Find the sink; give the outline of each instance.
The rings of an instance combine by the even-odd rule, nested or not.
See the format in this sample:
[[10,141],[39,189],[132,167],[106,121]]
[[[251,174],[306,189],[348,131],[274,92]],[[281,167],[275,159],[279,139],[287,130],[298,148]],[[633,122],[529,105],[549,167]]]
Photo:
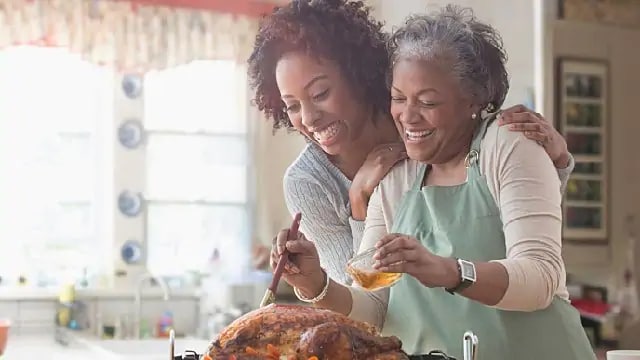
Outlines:
[[[123,340],[89,340],[84,343],[96,353],[100,355],[99,359],[112,360],[128,359],[143,360],[166,360],[170,353],[169,339],[125,339]],[[202,354],[207,348],[211,341],[197,338],[185,337],[187,338],[176,338],[175,345],[175,354],[182,354],[186,350],[192,350]]]

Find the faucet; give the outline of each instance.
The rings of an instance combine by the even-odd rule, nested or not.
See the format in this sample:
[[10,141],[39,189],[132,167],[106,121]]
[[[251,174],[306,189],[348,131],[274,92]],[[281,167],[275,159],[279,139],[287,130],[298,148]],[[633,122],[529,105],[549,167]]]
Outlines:
[[141,325],[142,301],[141,289],[142,291],[142,284],[147,280],[155,280],[160,286],[163,291],[163,300],[167,302],[170,298],[169,288],[167,284],[163,279],[152,274],[147,272],[139,277],[138,280],[134,300],[135,312],[134,325],[134,339],[140,339]]

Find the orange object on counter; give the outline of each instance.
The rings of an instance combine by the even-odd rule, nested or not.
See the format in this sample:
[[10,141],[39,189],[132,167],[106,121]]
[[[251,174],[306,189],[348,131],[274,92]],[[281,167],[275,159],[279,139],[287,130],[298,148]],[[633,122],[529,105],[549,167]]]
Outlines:
[[4,319],[0,319],[0,356],[3,355],[5,349],[7,344],[10,325],[11,325],[9,320]]

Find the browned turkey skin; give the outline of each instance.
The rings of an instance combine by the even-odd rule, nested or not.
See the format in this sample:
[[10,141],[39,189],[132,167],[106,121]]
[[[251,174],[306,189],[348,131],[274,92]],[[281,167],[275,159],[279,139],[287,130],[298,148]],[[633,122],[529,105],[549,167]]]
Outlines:
[[357,359],[380,360],[392,360],[409,359],[401,349],[402,345],[397,337],[381,337],[374,327],[368,324],[356,321],[336,312],[311,307],[290,305],[270,305],[249,313],[236,320],[221,332],[211,345],[208,351],[209,358],[215,360],[227,359],[232,360],[279,360],[283,358],[290,360],[352,360]]

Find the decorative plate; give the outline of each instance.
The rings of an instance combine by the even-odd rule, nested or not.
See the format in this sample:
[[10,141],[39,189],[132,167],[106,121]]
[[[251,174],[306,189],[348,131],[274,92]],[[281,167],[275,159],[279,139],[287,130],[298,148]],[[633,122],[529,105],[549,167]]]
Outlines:
[[131,99],[135,99],[139,97],[142,92],[143,84],[143,80],[141,75],[135,74],[128,74],[123,77],[122,86],[124,93],[127,97]]
[[137,264],[141,262],[143,253],[142,246],[138,241],[134,240],[128,240],[122,245],[121,250],[121,257],[123,261],[127,264]]
[[130,217],[134,217],[140,214],[144,200],[141,193],[136,193],[126,190],[121,192],[118,198],[118,207],[121,213],[125,215]]
[[122,123],[118,130],[118,138],[121,144],[125,147],[129,149],[134,149],[138,147],[142,142],[144,137],[144,129],[142,124],[139,120],[135,119],[129,119]]

